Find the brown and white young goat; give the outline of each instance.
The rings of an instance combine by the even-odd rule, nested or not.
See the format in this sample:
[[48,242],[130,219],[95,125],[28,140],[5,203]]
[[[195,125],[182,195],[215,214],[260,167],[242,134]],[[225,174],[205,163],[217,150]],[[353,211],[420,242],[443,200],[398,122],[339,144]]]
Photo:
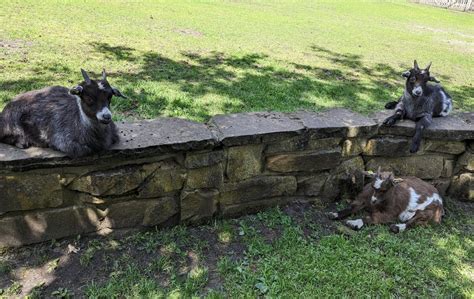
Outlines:
[[73,158],[83,156],[106,149],[119,140],[116,127],[112,120],[110,105],[112,96],[124,97],[119,90],[109,85],[104,69],[101,80],[91,80],[86,72],[81,69],[84,81],[71,89],[59,86],[48,87],[40,90],[31,91],[20,95],[6,105],[0,116],[0,142],[10,144],[22,148],[26,148],[31,146],[48,147],[61,151]]
[[394,102],[388,103],[385,107],[390,108],[395,107],[395,113],[384,120],[383,124],[387,126],[393,126],[399,119],[409,119],[416,122],[415,134],[410,147],[410,152],[414,153],[418,151],[420,146],[423,131],[431,125],[432,121],[432,117],[445,117],[452,111],[453,105],[450,95],[445,91],[443,87],[438,84],[434,85],[428,84],[429,81],[439,83],[438,80],[430,75],[430,69],[431,63],[424,69],[420,69],[415,59],[413,68],[403,73],[402,76],[406,78],[405,90],[399,101],[394,106]]
[[331,219],[336,220],[343,219],[362,210],[368,211],[369,215],[364,218],[346,221],[346,225],[357,230],[363,227],[363,225],[392,223],[390,230],[396,233],[403,231],[416,225],[424,225],[430,222],[439,224],[444,213],[443,202],[436,188],[430,184],[418,178],[414,177],[395,178],[392,172],[381,172],[379,168],[372,182],[365,185],[362,191],[350,205],[350,207],[337,212],[327,214]]

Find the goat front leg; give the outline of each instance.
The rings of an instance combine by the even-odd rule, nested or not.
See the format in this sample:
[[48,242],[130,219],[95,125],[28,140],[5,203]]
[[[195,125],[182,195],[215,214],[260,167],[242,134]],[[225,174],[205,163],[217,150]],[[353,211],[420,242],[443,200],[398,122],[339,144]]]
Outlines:
[[410,147],[410,153],[416,153],[419,149],[420,146],[423,133],[424,130],[431,125],[432,121],[432,119],[431,115],[427,115],[422,117],[416,122],[415,134],[412,140],[412,143]]
[[354,201],[354,202],[350,204],[350,206],[344,209],[340,210],[336,212],[330,212],[326,215],[332,220],[339,220],[347,218],[349,216],[354,214],[363,209],[366,205],[362,202]]
[[355,230],[358,230],[364,226],[364,225],[381,224],[389,223],[394,221],[394,217],[385,213],[375,212],[368,216],[364,217],[363,219],[359,219],[351,220],[346,221],[346,225]]

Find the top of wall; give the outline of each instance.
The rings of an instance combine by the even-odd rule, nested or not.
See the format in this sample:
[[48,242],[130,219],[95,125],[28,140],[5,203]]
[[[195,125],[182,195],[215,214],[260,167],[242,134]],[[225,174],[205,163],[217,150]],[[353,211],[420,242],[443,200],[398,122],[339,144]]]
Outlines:
[[[310,134],[315,137],[369,137],[377,134],[390,135],[413,136],[415,129],[414,121],[402,121],[391,127],[380,126],[384,118],[390,115],[393,111],[383,111],[367,117],[345,109],[333,109],[320,113],[303,111],[291,113],[265,112],[243,113],[214,116],[208,124],[204,124],[177,118],[160,118],[153,120],[146,120],[135,122],[121,122],[117,123],[121,137],[121,142],[108,151],[91,156],[72,160],[61,153],[48,149],[39,148],[19,149],[15,147],[0,143],[0,168],[8,168],[19,169],[66,165],[78,165],[89,164],[95,160],[113,157],[127,157],[181,151],[202,150],[219,146],[230,146],[264,142],[278,140],[300,134]],[[425,138],[449,140],[459,140],[474,139],[474,112],[460,113],[444,118],[435,118],[432,125],[424,133]]]

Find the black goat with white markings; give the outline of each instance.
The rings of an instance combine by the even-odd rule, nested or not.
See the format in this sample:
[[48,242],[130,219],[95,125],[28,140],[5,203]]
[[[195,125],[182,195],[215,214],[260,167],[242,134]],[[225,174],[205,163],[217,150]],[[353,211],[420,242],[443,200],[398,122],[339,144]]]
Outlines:
[[[407,78],[405,90],[395,108],[395,114],[384,120],[383,124],[389,126],[394,125],[398,119],[409,119],[416,122],[416,129],[410,149],[411,154],[418,151],[421,141],[423,130],[430,126],[432,122],[432,117],[443,117],[448,115],[453,109],[452,99],[446,91],[439,84],[433,85],[427,83],[431,81],[439,83],[437,79],[431,76],[429,71],[431,63],[423,70],[419,68],[415,59],[414,64],[414,68],[403,73],[402,76]],[[385,105],[389,107],[392,103]]]
[[119,90],[109,85],[104,69],[101,80],[91,80],[86,72],[81,69],[84,81],[71,89],[59,86],[54,86],[21,94],[12,101],[6,105],[0,116],[0,142],[14,145],[20,148],[26,148],[31,146],[48,147],[64,152],[70,157],[80,157],[107,149],[119,140],[116,127],[112,120],[110,105],[112,96],[124,97]]

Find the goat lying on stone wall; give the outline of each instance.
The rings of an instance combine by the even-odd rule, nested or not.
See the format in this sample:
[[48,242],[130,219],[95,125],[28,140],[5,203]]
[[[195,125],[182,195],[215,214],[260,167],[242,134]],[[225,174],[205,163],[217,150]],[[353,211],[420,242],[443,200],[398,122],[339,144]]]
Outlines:
[[[395,108],[395,113],[391,116],[384,120],[383,124],[389,126],[395,125],[396,121],[404,118],[412,120],[416,122],[416,129],[410,149],[411,154],[418,151],[421,141],[423,130],[430,126],[432,122],[432,117],[443,117],[448,115],[452,110],[453,105],[452,100],[448,93],[439,84],[431,85],[427,83],[431,81],[439,83],[440,82],[431,76],[429,71],[431,63],[422,71],[418,66],[417,62],[415,59],[414,66],[411,70],[404,72],[402,76],[407,78],[404,94],[401,97]],[[386,104],[386,108],[391,108],[394,103],[393,102]]]
[[358,194],[355,200],[351,203],[349,207],[335,213],[332,212],[327,215],[334,220],[343,219],[362,210],[368,211],[369,215],[362,219],[350,220],[346,221],[346,225],[354,229],[360,229],[365,224],[385,224],[392,223],[390,230],[396,233],[403,231],[416,225],[423,225],[433,222],[439,224],[444,213],[443,203],[437,189],[430,184],[425,182],[418,178],[414,177],[395,178],[392,172],[381,172],[379,168],[372,181],[364,186],[362,192]]
[[86,72],[81,69],[84,81],[71,89],[59,86],[48,87],[40,90],[31,91],[17,96],[14,100],[7,104],[0,116],[0,142],[14,145],[20,148],[26,148],[31,146],[48,147],[64,152],[71,157],[79,157],[106,149],[119,140],[116,127],[112,120],[110,105],[112,96],[125,97],[119,90],[111,86],[107,80],[105,70],[103,71],[101,80],[91,80]]

